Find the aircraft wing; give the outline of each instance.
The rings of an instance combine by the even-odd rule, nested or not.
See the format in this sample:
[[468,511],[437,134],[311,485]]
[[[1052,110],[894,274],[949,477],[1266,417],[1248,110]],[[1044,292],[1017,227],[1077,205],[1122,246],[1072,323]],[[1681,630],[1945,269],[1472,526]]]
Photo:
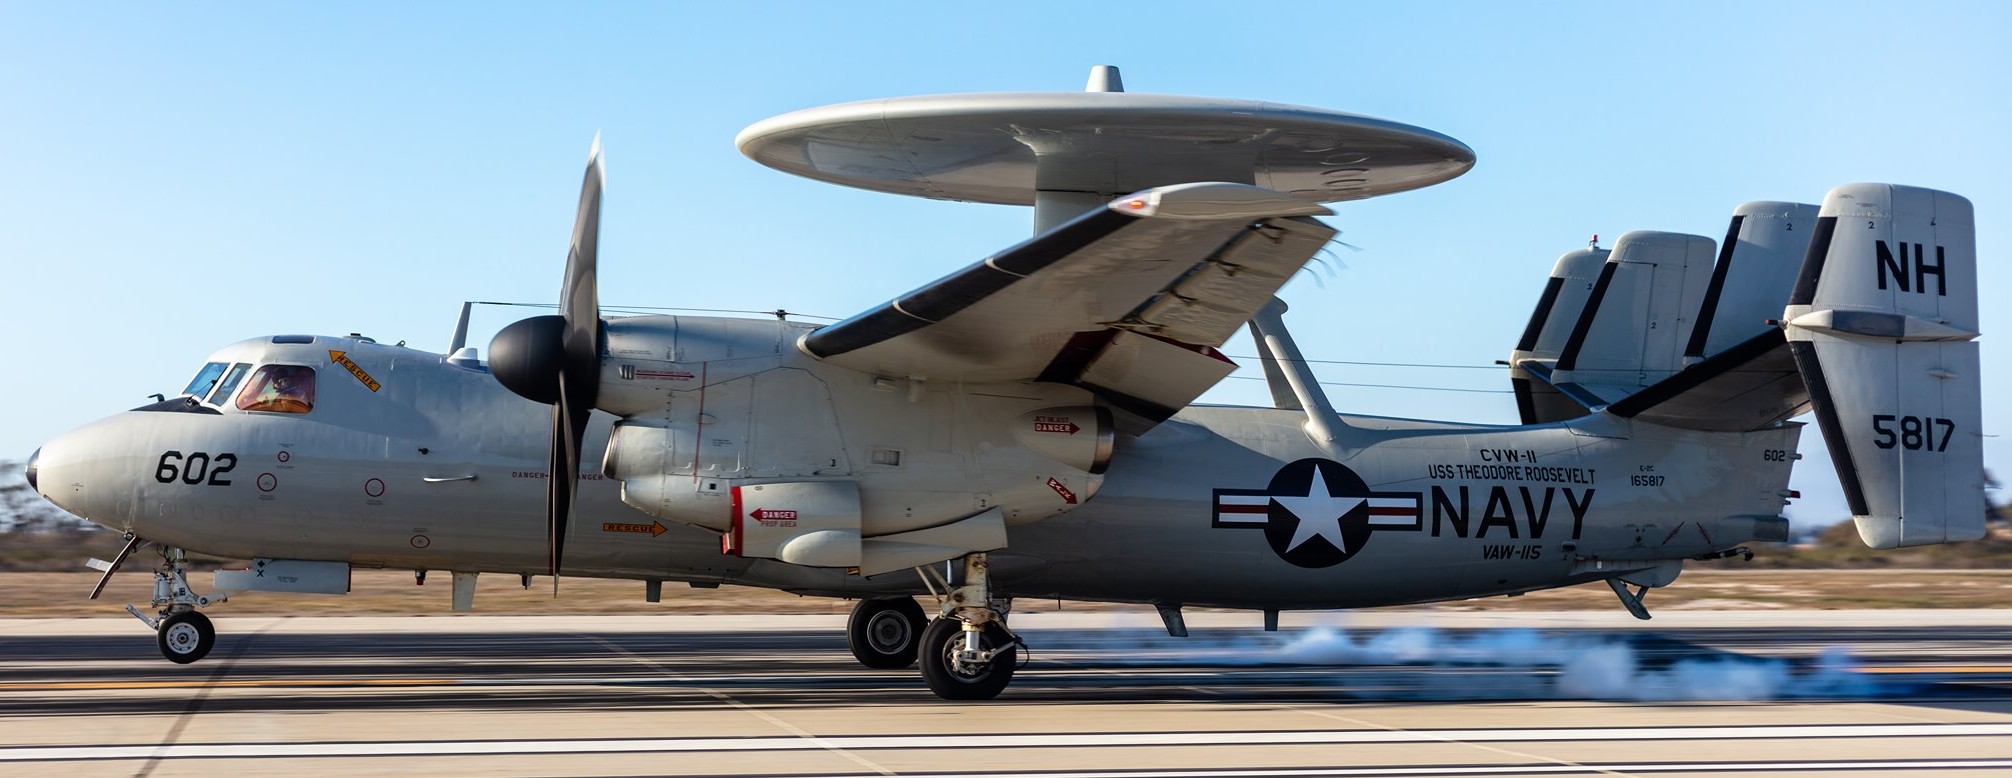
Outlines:
[[1218,351],[1335,232],[1309,216],[1332,213],[1316,203],[1254,186],[1225,183],[1195,183],[1151,189],[1127,196],[869,311],[805,335],[799,346],[807,353],[842,367],[894,377],[971,382],[1036,380],[1080,385],[1139,418],[1123,426],[1136,431],[1165,420],[1236,367]]

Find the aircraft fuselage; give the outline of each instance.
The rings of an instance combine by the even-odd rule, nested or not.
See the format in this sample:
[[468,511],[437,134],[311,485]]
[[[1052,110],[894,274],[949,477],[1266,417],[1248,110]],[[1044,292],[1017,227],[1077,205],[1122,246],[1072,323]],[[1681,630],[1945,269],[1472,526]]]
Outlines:
[[[732,369],[672,360],[644,371],[693,376],[802,370],[796,384],[815,385],[827,405],[787,400],[806,425],[830,424],[837,446],[831,473],[763,473],[763,443],[732,439],[732,413],[760,414],[776,400],[756,391],[744,402],[718,391],[709,409],[693,408],[677,390],[664,391],[668,430],[688,413],[694,463],[677,465],[679,482],[857,479],[869,510],[1008,511],[1009,544],[991,555],[996,586],[1010,596],[1279,609],[1343,608],[1503,594],[1612,577],[1620,571],[1667,579],[1683,559],[1720,552],[1775,531],[1798,434],[1797,425],[1744,434],[1681,431],[1597,415],[1567,422],[1521,428],[1344,416],[1342,439],[1318,444],[1305,432],[1303,411],[1194,406],[1139,437],[1119,437],[1108,472],[1094,475],[1002,445],[1009,431],[990,428],[1046,406],[1091,402],[1070,386],[901,386],[820,364],[784,346],[796,324],[682,318],[691,348],[755,331],[762,346],[742,346]],[[320,380],[312,413],[242,411],[228,402],[120,413],[50,443],[40,456],[40,490],[79,516],[164,544],[227,557],[341,561],[357,566],[527,574],[546,572],[544,508],[548,408],[511,395],[479,368],[449,364],[440,355],[346,339],[317,338],[307,344],[250,340],[219,352],[213,363],[314,365]],[[721,533],[665,519],[690,506],[643,511],[624,503],[620,483],[594,472],[608,438],[609,417],[597,415],[588,435],[583,480],[563,573],[580,576],[740,583],[831,595],[921,592],[921,581],[907,569],[869,577],[722,553]],[[945,477],[976,483],[970,494],[910,496],[914,480]],[[900,452],[898,463],[875,462],[881,450]]]

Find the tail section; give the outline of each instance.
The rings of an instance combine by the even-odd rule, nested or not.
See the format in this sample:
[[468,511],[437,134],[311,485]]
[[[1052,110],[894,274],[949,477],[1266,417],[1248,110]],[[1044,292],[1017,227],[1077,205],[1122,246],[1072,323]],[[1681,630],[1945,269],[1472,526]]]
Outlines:
[[1583,311],[1611,252],[1593,245],[1566,253],[1559,258],[1510,361],[1512,384],[1523,424],[1537,424],[1576,418],[1590,412],[1584,404],[1567,396],[1535,373],[1549,374],[1547,368],[1557,360]]
[[1954,194],[1897,185],[1857,184],[1835,188],[1826,197],[1784,317],[1789,342],[1863,541],[1877,549],[1979,539],[1985,530],[1981,428],[1975,241],[1971,203]]
[[1714,431],[1745,431],[1765,428],[1808,409],[1808,395],[1776,320],[1790,293],[1813,233],[1819,209],[1813,205],[1768,201],[1749,202],[1736,209],[1683,352],[1684,370],[1607,408],[1612,414],[1667,426]]
[[1808,246],[1819,209],[1815,205],[1760,200],[1741,205],[1735,211],[1683,356],[1689,365],[1725,351],[1756,336],[1779,330],[1775,322],[1788,296]]
[[1577,384],[1610,403],[1682,370],[1681,348],[1712,274],[1714,242],[1706,237],[1667,232],[1633,231],[1620,237],[1555,365],[1554,382]]
[[1510,363],[1521,416],[1526,424],[1572,419],[1605,407],[1681,370],[1684,339],[1712,273],[1713,243],[1708,237],[1638,230],[1622,235],[1611,252],[1588,248],[1562,256]]

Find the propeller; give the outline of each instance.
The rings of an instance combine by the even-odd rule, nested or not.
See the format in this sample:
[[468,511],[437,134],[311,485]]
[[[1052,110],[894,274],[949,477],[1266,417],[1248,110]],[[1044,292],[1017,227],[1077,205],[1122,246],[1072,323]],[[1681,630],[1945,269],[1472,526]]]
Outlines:
[[560,314],[532,317],[505,326],[490,343],[490,370],[497,380],[517,395],[553,406],[548,485],[548,536],[549,572],[554,578],[555,595],[569,518],[573,508],[584,433],[598,394],[603,324],[599,314],[596,286],[597,249],[604,174],[599,134],[590,149],[560,295]]

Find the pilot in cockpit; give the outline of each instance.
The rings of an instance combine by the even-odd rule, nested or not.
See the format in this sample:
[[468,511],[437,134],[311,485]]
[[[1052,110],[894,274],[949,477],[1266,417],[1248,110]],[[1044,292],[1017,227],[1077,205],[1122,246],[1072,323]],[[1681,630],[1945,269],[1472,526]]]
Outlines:
[[313,408],[315,392],[315,371],[311,367],[299,365],[267,365],[259,368],[242,394],[238,397],[237,406],[240,410],[288,413],[309,413]]

